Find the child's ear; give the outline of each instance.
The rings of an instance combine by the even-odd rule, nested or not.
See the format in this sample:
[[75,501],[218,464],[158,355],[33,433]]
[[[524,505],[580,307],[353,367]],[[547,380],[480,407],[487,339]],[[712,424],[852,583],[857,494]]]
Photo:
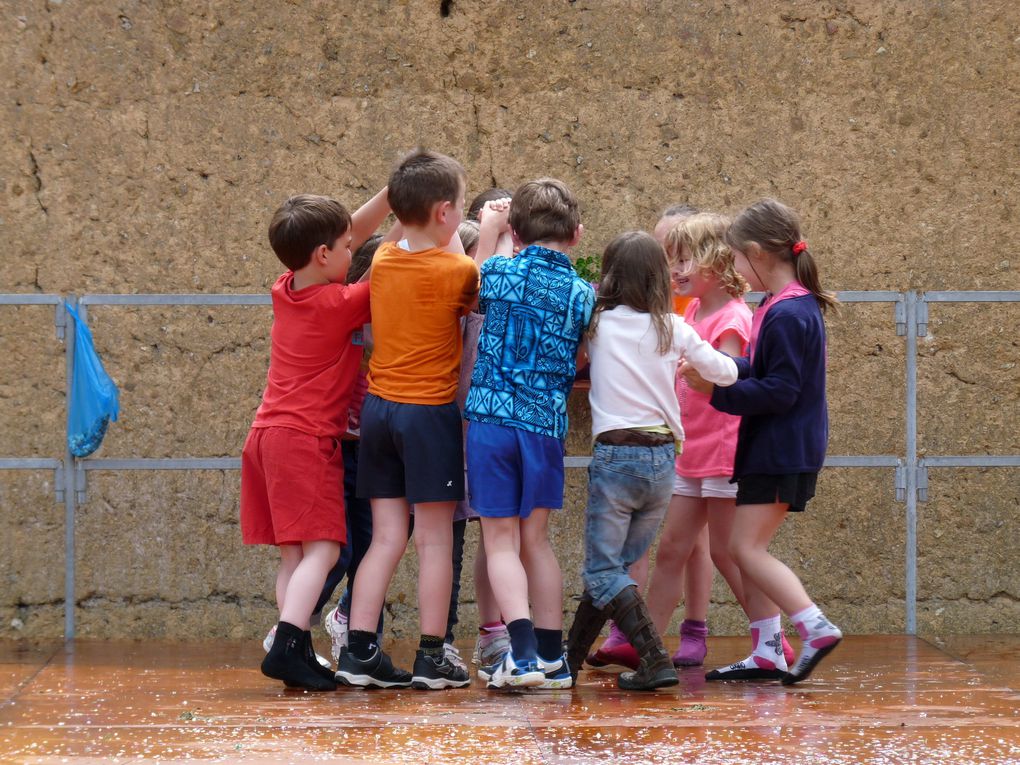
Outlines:
[[584,230],[583,224],[578,224],[568,244],[571,248],[578,244],[582,237]]
[[436,203],[433,209],[433,217],[435,221],[440,224],[445,224],[447,216],[454,203],[447,201],[442,201],[437,203]]
[[312,255],[312,260],[321,266],[326,264],[328,259],[327,253],[329,249],[325,244],[317,246]]
[[523,249],[524,245],[517,233],[511,226],[509,230],[511,238],[515,252],[516,250]]

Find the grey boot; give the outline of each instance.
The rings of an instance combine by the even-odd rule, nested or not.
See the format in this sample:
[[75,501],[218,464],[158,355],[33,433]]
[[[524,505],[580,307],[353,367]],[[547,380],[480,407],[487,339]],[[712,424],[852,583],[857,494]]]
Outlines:
[[590,595],[585,591],[579,604],[567,638],[567,659],[569,670],[574,681],[576,683],[578,673],[587,654],[608,618],[606,612],[595,607]]
[[608,615],[625,635],[638,654],[640,661],[637,671],[620,673],[617,686],[625,690],[652,690],[662,687],[677,685],[679,681],[676,671],[650,616],[646,605],[635,586],[629,586],[617,595],[606,608]]

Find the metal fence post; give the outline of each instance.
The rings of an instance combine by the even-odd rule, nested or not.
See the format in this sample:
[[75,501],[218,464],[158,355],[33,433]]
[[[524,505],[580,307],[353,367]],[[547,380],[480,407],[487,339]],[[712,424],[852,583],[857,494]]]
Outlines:
[[[75,636],[75,610],[76,604],[75,581],[75,521],[77,501],[75,487],[75,458],[70,452],[65,426],[64,441],[64,461],[62,473],[63,483],[63,497],[65,509],[65,593],[64,635],[65,640],[73,640]],[[74,362],[75,346],[75,320],[68,311],[62,311],[64,319],[65,365],[66,374],[65,391],[65,408],[70,406],[70,393]],[[74,296],[69,294],[66,301],[76,309],[79,300]]]
[[905,292],[906,344],[905,360],[906,374],[906,441],[905,468],[906,486],[905,495],[906,505],[905,534],[905,626],[907,634],[915,635],[917,631],[917,504],[918,500],[917,481],[917,377],[918,293],[912,290]]

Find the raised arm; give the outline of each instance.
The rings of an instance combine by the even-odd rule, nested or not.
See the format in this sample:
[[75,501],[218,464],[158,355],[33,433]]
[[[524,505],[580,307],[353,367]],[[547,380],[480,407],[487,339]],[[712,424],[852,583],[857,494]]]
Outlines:
[[506,198],[487,202],[479,213],[479,239],[474,258],[478,267],[495,254],[507,256],[512,255],[512,242],[509,252],[500,251],[500,244],[505,251],[505,241],[504,234],[509,234],[509,225],[508,220],[510,199]]
[[352,240],[351,248],[354,250],[374,234],[391,210],[388,200],[388,187],[385,187],[353,213],[351,226]]

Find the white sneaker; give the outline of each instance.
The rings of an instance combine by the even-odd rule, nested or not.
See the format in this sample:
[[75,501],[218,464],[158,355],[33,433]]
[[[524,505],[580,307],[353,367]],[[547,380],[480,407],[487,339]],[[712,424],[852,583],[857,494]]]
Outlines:
[[540,689],[570,689],[574,683],[568,667],[565,654],[554,662],[548,662],[544,660],[539,656],[538,661],[539,669],[543,671],[545,678],[541,684],[537,687]]
[[458,649],[451,643],[445,641],[444,646],[444,653],[447,660],[452,664],[462,670],[467,670],[467,666],[460,654]]
[[539,687],[546,679],[545,674],[539,667],[537,662],[531,661],[518,663],[512,656],[512,651],[508,651],[500,664],[488,667],[485,671],[488,676],[487,688],[516,687]]
[[348,625],[349,617],[341,612],[338,606],[324,614],[322,621],[325,630],[331,639],[331,654],[335,663],[339,664],[339,657],[342,648],[348,646]]
[[501,629],[487,631],[483,634],[479,634],[476,640],[472,657],[472,662],[480,667],[487,667],[499,661],[510,648],[510,640],[508,632],[504,624]]
[[[267,653],[271,650],[275,637],[277,629],[277,625],[274,624],[264,639],[262,644],[264,649]],[[331,669],[332,665],[328,659],[316,653],[315,655],[319,664],[326,668]]]

